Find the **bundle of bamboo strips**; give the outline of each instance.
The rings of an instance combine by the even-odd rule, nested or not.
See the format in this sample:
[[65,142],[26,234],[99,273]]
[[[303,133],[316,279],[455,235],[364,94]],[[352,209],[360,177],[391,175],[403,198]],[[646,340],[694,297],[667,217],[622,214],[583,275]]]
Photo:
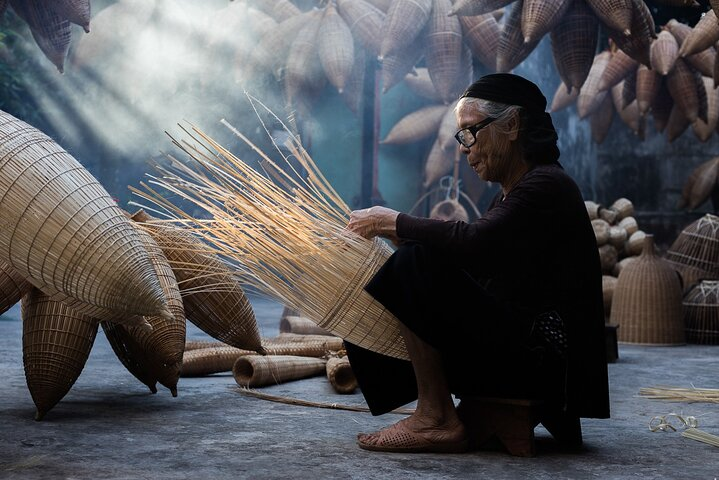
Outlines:
[[640,388],[639,395],[649,399],[662,400],[677,402],[683,402],[696,403],[700,402],[707,403],[719,403],[719,389],[693,388],[688,388],[669,386],[658,386],[654,387]]

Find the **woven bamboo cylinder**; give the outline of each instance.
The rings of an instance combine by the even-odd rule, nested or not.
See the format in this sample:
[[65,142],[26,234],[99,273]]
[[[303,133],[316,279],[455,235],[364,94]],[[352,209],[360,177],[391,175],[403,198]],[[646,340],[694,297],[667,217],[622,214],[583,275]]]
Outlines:
[[[335,336],[329,336],[325,334],[303,334],[288,332],[282,332],[274,337],[263,338],[263,344],[267,349],[271,346],[295,344],[317,344],[318,346],[310,348],[316,348],[323,352],[332,351],[337,351],[343,349],[343,342],[342,338]],[[325,356],[323,353],[316,356]],[[277,354],[274,349],[272,354]],[[310,357],[315,355],[306,355]]]
[[719,173],[719,157],[714,157],[695,168],[691,173],[684,184],[678,208],[687,208],[690,210],[694,210],[702,204],[710,197],[712,189],[715,187]]
[[451,0],[432,0],[432,10],[428,21],[427,40],[425,59],[430,76],[435,87],[444,101],[448,103],[456,98],[453,89],[461,68],[462,42],[462,29],[457,16],[448,16],[451,6]]
[[132,315],[170,315],[154,270],[143,244],[130,223],[107,192],[85,168],[51,139],[36,129],[4,112],[0,112],[0,157],[5,159],[0,168],[0,215],[6,224],[0,231],[0,259],[8,262],[31,283],[37,286],[50,285],[70,296],[91,304]]
[[0,316],[22,299],[24,295],[31,291],[33,286],[9,264],[0,260]]
[[248,3],[252,6],[264,12],[275,19],[278,22],[282,22],[290,18],[300,14],[300,9],[289,0],[250,0]]
[[658,35],[656,40],[653,41],[650,48],[650,56],[651,68],[659,74],[666,75],[672,70],[675,62],[679,55],[679,47],[675,37],[667,30],[662,30]]
[[[623,108],[629,107],[632,103],[636,103],[636,92],[637,74],[637,70],[635,69],[626,76],[623,81],[622,98],[622,102]],[[640,122],[644,123],[645,119],[640,116]],[[638,113],[638,105],[636,105],[636,109]],[[641,138],[643,139],[643,135]]]
[[27,384],[37,409],[35,420],[40,420],[65,396],[81,373],[93,345],[98,328],[98,321],[78,314],[62,304],[51,300],[38,289],[34,289],[23,298],[21,307],[23,324],[23,361]]
[[651,44],[656,37],[654,21],[651,13],[643,0],[631,0],[632,9],[631,24],[631,35],[627,35],[621,31],[609,30],[609,37],[615,42],[618,47],[635,60],[647,66],[651,66],[650,54]]
[[463,35],[472,52],[483,65],[491,72],[495,71],[496,67],[496,62],[497,50],[501,33],[500,25],[492,14],[488,14],[472,16],[458,16],[459,20],[462,27]]
[[597,47],[598,39],[599,23],[592,11],[588,6],[585,0],[574,0],[561,20],[551,31],[551,43],[553,58],[559,74],[565,84],[578,92],[586,80],[592,65]]
[[685,290],[690,288],[702,279],[719,279],[719,217],[707,214],[684,228],[680,234],[670,247],[665,256],[666,260],[681,274]]
[[432,0],[394,0],[388,10],[382,28],[383,35],[380,53],[381,58],[398,54],[410,47],[428,22],[432,8]]
[[616,277],[609,275],[602,275],[602,287],[603,295],[604,313],[605,317],[609,317],[611,311],[611,307],[614,291],[616,287],[617,279]]
[[598,88],[601,77],[610,57],[609,51],[604,51],[594,57],[593,63],[586,80],[580,91],[577,101],[577,108],[579,117],[583,119],[598,109],[608,92],[604,91],[600,92]]
[[461,221],[466,223],[469,222],[469,216],[466,209],[456,200],[449,198],[441,201],[434,205],[430,211],[429,218],[447,221]]
[[610,226],[605,220],[601,219],[596,219],[591,221],[592,227],[594,231],[596,241],[598,246],[600,247],[607,243],[609,239],[609,234]]
[[326,374],[330,383],[336,392],[342,394],[348,394],[354,392],[358,385],[356,378],[352,369],[348,358],[346,357],[336,358],[338,357],[332,357],[327,360],[326,367]]
[[666,132],[667,138],[670,143],[681,136],[686,131],[690,124],[690,121],[680,107],[675,104],[672,107],[666,127]]
[[553,29],[563,18],[570,6],[573,0],[558,0],[550,2],[543,0],[524,0],[522,7],[521,29],[525,42],[530,42],[540,39],[547,33]]
[[685,297],[683,301],[683,314],[686,332],[686,337],[687,343],[706,344],[715,345],[719,344],[719,281],[702,281],[689,292]]
[[644,248],[646,233],[640,230],[638,230],[631,234],[627,240],[624,249],[628,256],[633,256],[641,254]]
[[438,181],[442,177],[450,173],[454,165],[454,155],[442,149],[438,138],[433,144],[425,162],[424,173],[424,179],[423,186],[426,188]]
[[607,243],[598,248],[599,252],[600,262],[602,270],[605,274],[611,273],[614,267],[618,260],[618,253],[616,248],[612,245]]
[[91,15],[91,9],[90,0],[57,0],[48,4],[48,7],[55,11],[59,16],[68,20],[73,23],[83,27],[86,33],[90,31],[89,27]]
[[634,261],[639,257],[637,256],[630,256],[624,258],[617,262],[613,270],[612,271],[612,276],[617,277],[619,276],[621,272],[624,268],[625,267],[633,261]]
[[255,351],[243,350],[228,346],[221,346],[185,351],[183,358],[181,372],[181,377],[194,377],[210,375],[215,373],[230,372],[238,358],[247,355],[254,355]]
[[632,4],[631,0],[587,0],[588,5],[590,6],[600,20],[609,28],[627,35],[631,33],[636,33],[632,30]]
[[673,109],[673,100],[666,85],[666,81],[662,80],[659,87],[657,94],[651,106],[651,111],[655,128],[659,132],[663,132],[668,124],[672,109]]
[[232,369],[233,375],[237,384],[243,387],[260,387],[324,374],[326,370],[326,360],[315,358],[288,356],[268,356],[264,357],[254,356],[243,356],[238,358]]
[[627,233],[627,235],[631,235],[637,231],[638,231],[638,224],[635,218],[630,216],[624,218],[619,221],[618,226],[624,229]]
[[473,0],[456,0],[450,13],[451,15],[468,16],[473,16],[487,14],[491,13],[508,5],[515,0],[485,0],[481,1]]
[[709,3],[711,7],[715,14],[716,15],[719,10],[719,0],[709,0]]
[[131,216],[152,238],[159,247],[170,266],[179,286],[185,315],[191,322],[212,337],[234,347],[255,350],[261,349],[260,336],[254,312],[237,279],[229,268],[215,255],[206,251],[206,246],[189,232],[166,224],[159,223],[142,209]]
[[[189,351],[207,348],[224,347],[229,346],[223,342],[212,340],[189,340],[185,342],[185,347],[184,349],[185,353]],[[185,357],[183,356],[183,362]]]
[[616,220],[620,221],[627,217],[630,217],[634,215],[634,204],[628,199],[623,197],[615,200],[610,208],[617,212],[617,216]]
[[564,82],[560,82],[560,83],[556,90],[551,103],[550,110],[553,113],[564,109],[576,103],[580,90],[577,88],[572,88],[570,93],[568,88]]
[[661,78],[659,74],[644,65],[640,65],[637,70],[636,91],[636,99],[640,115],[645,116],[649,111],[659,91],[661,84]]
[[521,27],[522,21],[522,10],[524,0],[517,0],[514,4],[510,13],[502,28],[502,32],[497,50],[497,72],[509,72],[522,62],[532,52],[539,42],[539,38],[526,42],[523,36]]
[[349,28],[354,38],[362,43],[363,47],[375,56],[379,55],[381,46],[382,30],[381,31],[385,16],[383,12],[371,4],[363,0],[337,0],[337,9]]
[[382,90],[384,94],[391,88],[404,79],[406,75],[412,71],[415,65],[419,62],[423,55],[425,35],[420,33],[414,45],[409,47],[402,52],[388,56],[382,59]]
[[603,208],[601,205],[595,202],[591,201],[585,201],[585,206],[590,220],[594,220],[598,218],[598,213],[601,208]]
[[410,113],[399,120],[390,130],[387,135],[380,143],[385,144],[403,144],[415,142],[429,137],[436,134],[444,116],[447,112],[447,107],[444,105],[430,105]]
[[146,385],[153,394],[157,393],[157,378],[154,368],[154,361],[149,357],[149,353],[139,341],[135,332],[124,325],[103,321],[100,324],[111,347],[117,357],[125,368],[136,378],[142,383]]
[[267,72],[273,74],[277,79],[281,79],[281,73],[288,60],[288,55],[292,45],[303,28],[320,20],[320,11],[312,10],[291,17],[283,21],[274,29],[261,36],[256,45],[251,51],[249,67],[259,72]]
[[316,325],[313,321],[306,317],[288,315],[281,318],[279,326],[279,331],[282,333],[291,333],[303,335],[316,335],[333,336],[332,333]]
[[618,250],[616,251],[622,250],[629,236],[627,232],[624,228],[617,226],[612,226],[609,230],[609,237],[608,242]]
[[700,18],[698,22],[688,35],[682,44],[679,50],[679,55],[683,57],[700,52],[714,45],[719,39],[719,25],[716,15],[713,10],[709,10]]
[[[712,76],[716,50],[712,47],[683,58],[687,61],[687,62],[706,76]],[[672,18],[665,26],[675,38],[680,48],[693,29],[685,24],[679,22]]]
[[626,343],[661,345],[676,345],[685,343],[684,323],[682,317],[682,291],[679,277],[668,263],[655,255],[653,237],[648,234],[644,241],[644,247],[640,256],[621,271],[614,291],[610,319],[610,324],[619,324],[618,341]]
[[10,4],[15,12],[29,25],[33,38],[44,54],[57,68],[62,73],[64,69],[64,62],[69,49],[72,31],[70,21],[60,15],[53,8],[47,8],[46,2],[42,0],[10,0]]
[[321,21],[318,34],[319,58],[329,81],[341,94],[343,90],[351,72],[354,61],[354,41],[351,31],[337,11],[336,7],[331,2],[327,7]]
[[638,66],[638,62],[629,56],[621,50],[617,50],[611,57],[606,66],[599,81],[598,88],[600,91],[609,89],[618,84],[627,77],[630,73],[635,72]]
[[701,77],[704,84],[704,90],[707,96],[707,122],[700,118],[692,124],[693,131],[699,140],[706,143],[713,135],[717,126],[717,122],[719,119],[719,102],[718,93],[714,86],[714,82],[712,78],[706,77]]

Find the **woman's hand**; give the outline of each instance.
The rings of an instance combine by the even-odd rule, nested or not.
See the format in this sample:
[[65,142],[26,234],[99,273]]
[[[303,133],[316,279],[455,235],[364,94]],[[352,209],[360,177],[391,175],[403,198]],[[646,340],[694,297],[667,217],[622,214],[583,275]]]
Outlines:
[[376,236],[386,237],[392,239],[396,239],[396,220],[400,212],[387,208],[379,206],[375,206],[368,209],[358,210],[351,212],[349,222],[346,228],[351,231],[365,238],[370,239]]

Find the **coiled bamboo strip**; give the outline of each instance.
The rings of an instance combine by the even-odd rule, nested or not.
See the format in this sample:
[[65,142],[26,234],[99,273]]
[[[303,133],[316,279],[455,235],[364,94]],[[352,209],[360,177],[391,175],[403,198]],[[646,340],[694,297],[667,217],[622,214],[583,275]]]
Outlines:
[[592,11],[588,6],[585,0],[574,0],[563,17],[550,33],[553,58],[559,74],[565,84],[578,92],[586,80],[592,65],[597,47],[599,28],[599,23]]
[[357,381],[348,358],[346,357],[336,358],[338,357],[332,357],[327,360],[326,367],[326,375],[331,385],[337,393],[346,394],[354,392],[358,385]]
[[326,370],[326,360],[314,358],[287,356],[270,356],[266,357],[252,356],[243,356],[238,358],[232,369],[233,375],[237,384],[243,387],[256,387],[283,383],[289,381],[325,374]]

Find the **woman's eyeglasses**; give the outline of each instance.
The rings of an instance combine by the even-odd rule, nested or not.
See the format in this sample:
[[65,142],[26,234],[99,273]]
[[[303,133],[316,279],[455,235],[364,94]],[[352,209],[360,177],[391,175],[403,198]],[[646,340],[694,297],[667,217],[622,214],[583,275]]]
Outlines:
[[464,147],[469,148],[476,143],[476,134],[481,130],[498,118],[496,117],[488,117],[480,122],[472,126],[459,130],[454,136],[457,141]]

